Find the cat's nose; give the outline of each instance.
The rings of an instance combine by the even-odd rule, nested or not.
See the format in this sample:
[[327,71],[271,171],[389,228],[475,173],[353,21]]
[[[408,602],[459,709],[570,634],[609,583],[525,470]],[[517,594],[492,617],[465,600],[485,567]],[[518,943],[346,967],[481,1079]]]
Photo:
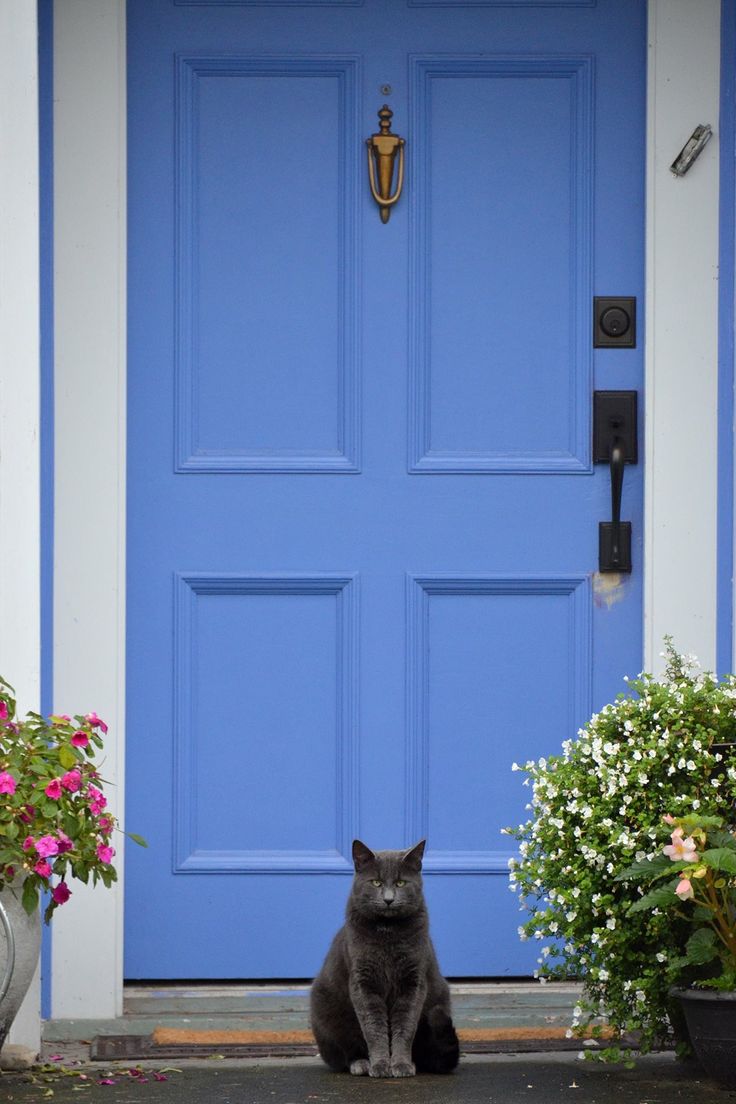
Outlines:
[[392,890],[384,891],[383,897],[384,901],[387,907],[391,905],[395,898],[395,894]]

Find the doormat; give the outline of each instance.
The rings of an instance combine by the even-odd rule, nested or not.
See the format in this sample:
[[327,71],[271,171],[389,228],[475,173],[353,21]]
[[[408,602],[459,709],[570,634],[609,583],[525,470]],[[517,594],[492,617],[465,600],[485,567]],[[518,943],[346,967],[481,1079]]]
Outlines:
[[[90,1055],[92,1060],[162,1059],[219,1057],[227,1058],[284,1057],[317,1056],[317,1049],[312,1033],[305,1030],[284,1031],[206,1030],[167,1028],[156,1028],[150,1035],[103,1035],[93,1038]],[[567,1037],[565,1027],[466,1028],[457,1030],[462,1053],[504,1053],[573,1050],[577,1051],[586,1045],[580,1039]],[[604,1032],[603,1039],[610,1036],[611,1032]]]

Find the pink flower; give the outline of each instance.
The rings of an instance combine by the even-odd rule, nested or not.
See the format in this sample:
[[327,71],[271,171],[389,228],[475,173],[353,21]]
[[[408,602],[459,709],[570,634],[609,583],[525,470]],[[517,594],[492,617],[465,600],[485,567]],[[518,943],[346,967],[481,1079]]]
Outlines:
[[52,799],[60,799],[62,791],[61,786],[61,779],[57,778],[54,779],[46,786],[45,791],[46,796]]
[[65,882],[61,881],[52,891],[52,898],[56,904],[63,904],[70,898],[71,892]]
[[104,863],[110,863],[115,854],[115,849],[109,846],[103,844],[99,844],[96,849],[98,858]]
[[11,880],[14,878],[16,871],[12,865],[8,865],[5,869],[5,875],[7,880]]
[[108,726],[98,716],[95,711],[86,715],[85,719],[91,727],[99,727],[105,735],[108,731]]
[[73,842],[63,831],[59,830],[57,834],[58,836],[58,853],[63,854],[72,849],[74,845]]
[[672,843],[663,848],[664,854],[668,855],[672,861],[696,862],[698,858],[694,840],[691,836],[683,839],[683,829],[678,827],[671,834]]
[[61,779],[61,786],[70,792],[75,792],[80,789],[81,781],[81,774],[79,770],[73,770],[66,773]]
[[90,809],[93,815],[98,815],[103,811],[107,803],[106,799],[100,790],[91,784],[88,789],[88,793],[90,798]]
[[7,720],[9,716],[9,712],[7,704],[4,700],[0,700],[0,720]]
[[113,822],[109,817],[105,816],[100,816],[98,820],[98,827],[101,832],[108,832],[112,831],[113,826]]
[[694,891],[691,883],[689,879],[683,878],[678,884],[675,890],[675,892],[680,899],[684,901],[694,897]]
[[28,805],[25,808],[24,812],[19,814],[19,818],[22,822],[26,824],[31,823],[36,813],[35,807]]
[[46,859],[40,859],[34,866],[34,871],[42,877],[50,877],[52,873],[52,868]]
[[71,745],[78,747],[86,747],[89,743],[89,735],[82,730],[78,730],[71,736]]
[[35,842],[32,836],[27,836],[22,845],[22,849],[25,851],[29,851],[31,849],[35,846]]
[[666,823],[670,825],[675,823],[675,818],[670,814],[665,814],[662,819]]
[[48,835],[38,839],[35,843],[35,847],[38,854],[43,858],[53,856],[59,853],[59,842],[52,836]]
[[13,776],[8,771],[0,772],[0,793],[15,794],[16,782]]

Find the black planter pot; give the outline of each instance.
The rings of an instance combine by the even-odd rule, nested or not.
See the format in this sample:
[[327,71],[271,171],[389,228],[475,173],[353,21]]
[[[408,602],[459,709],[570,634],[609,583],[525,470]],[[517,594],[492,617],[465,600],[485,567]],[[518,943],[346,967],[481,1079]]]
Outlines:
[[685,1017],[691,1042],[697,1057],[707,1074],[724,1087],[736,1090],[736,992],[727,992],[690,989],[673,989],[670,994],[679,1000]]

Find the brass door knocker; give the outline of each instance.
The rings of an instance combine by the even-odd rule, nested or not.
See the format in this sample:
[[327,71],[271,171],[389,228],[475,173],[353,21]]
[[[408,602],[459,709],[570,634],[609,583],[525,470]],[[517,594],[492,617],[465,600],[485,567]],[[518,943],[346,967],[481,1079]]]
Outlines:
[[[398,200],[402,191],[404,175],[404,139],[390,132],[391,119],[393,114],[387,104],[378,111],[380,131],[367,139],[369,181],[372,195],[379,207],[382,222],[387,223],[390,216],[390,209]],[[397,151],[399,156],[396,190],[391,192]],[[376,184],[376,175],[378,179],[378,188]]]

